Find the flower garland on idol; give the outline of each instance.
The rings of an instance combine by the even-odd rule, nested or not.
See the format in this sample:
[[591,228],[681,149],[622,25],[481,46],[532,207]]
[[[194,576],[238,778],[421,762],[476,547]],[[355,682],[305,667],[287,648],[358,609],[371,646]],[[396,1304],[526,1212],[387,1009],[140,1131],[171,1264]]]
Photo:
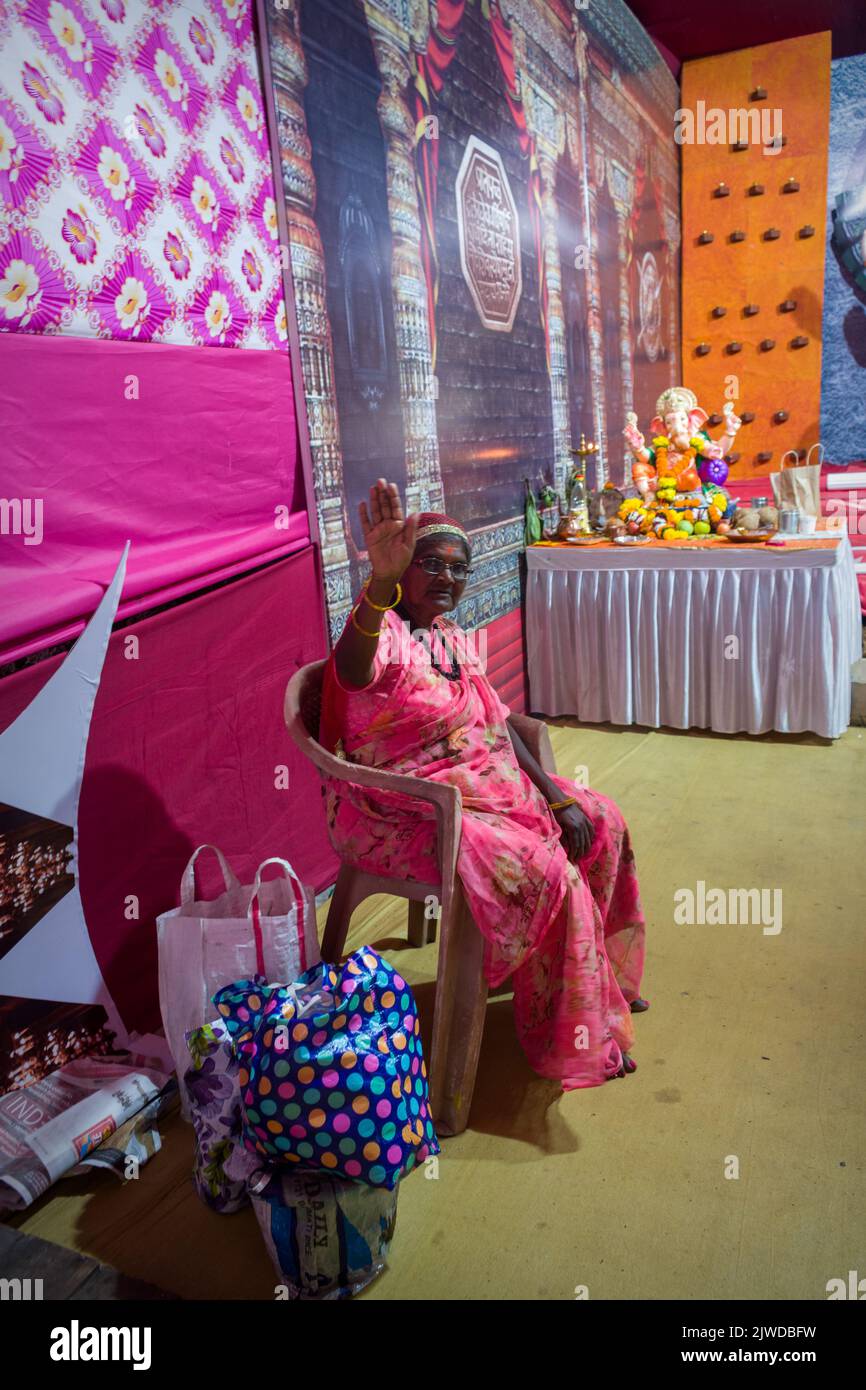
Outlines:
[[[716,532],[723,533],[729,529],[728,519],[736,506],[720,486],[701,484],[702,498],[678,496],[678,476],[669,470],[668,459],[670,440],[665,436],[658,436],[652,440],[658,479],[655,500],[648,502],[639,497],[624,500],[619,509],[618,516],[626,525],[628,532],[668,540],[685,540],[693,535],[702,536]],[[691,437],[689,449],[681,456],[678,466],[680,476],[694,470],[696,457],[704,458],[706,445],[712,443],[708,436],[702,434]]]

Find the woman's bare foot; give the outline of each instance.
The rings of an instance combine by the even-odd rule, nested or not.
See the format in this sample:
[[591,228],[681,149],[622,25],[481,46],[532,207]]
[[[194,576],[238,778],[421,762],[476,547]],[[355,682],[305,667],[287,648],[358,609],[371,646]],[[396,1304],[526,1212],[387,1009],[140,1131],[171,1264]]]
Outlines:
[[622,1052],[622,1066],[614,1075],[614,1079],[620,1078],[637,1071],[637,1064],[629,1054]]

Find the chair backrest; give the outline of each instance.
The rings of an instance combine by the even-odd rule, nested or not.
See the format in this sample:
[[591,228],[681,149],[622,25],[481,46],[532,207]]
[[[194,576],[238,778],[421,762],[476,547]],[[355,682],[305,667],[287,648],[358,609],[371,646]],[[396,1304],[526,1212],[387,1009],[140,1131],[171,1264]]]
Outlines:
[[321,659],[297,670],[288,681],[284,702],[284,717],[288,732],[308,760],[316,766],[324,777],[373,789],[386,789],[432,805],[437,827],[437,851],[441,880],[441,898],[443,913],[449,911],[454,892],[458,849],[461,837],[462,801],[458,787],[407,774],[400,774],[349,762],[327,751],[319,742],[323,679],[326,661]]
[[289,680],[284,698],[284,717],[288,732],[307,758],[314,763],[324,776],[366,787],[386,789],[434,804],[442,814],[457,816],[456,831],[459,839],[459,813],[461,802],[459,790],[450,784],[433,782],[410,774],[397,773],[355,763],[328,751],[319,742],[323,678],[326,661],[321,660],[309,664],[296,671]]
[[286,688],[284,703],[284,716],[287,730],[301,750],[324,774],[335,772],[334,763],[339,769],[339,761],[319,743],[322,702],[323,677],[327,661],[319,660],[298,669],[291,677]]
[[301,719],[309,734],[318,742],[319,738],[322,704],[322,687],[326,661],[322,661],[310,664],[303,668],[304,678],[300,684],[298,706]]

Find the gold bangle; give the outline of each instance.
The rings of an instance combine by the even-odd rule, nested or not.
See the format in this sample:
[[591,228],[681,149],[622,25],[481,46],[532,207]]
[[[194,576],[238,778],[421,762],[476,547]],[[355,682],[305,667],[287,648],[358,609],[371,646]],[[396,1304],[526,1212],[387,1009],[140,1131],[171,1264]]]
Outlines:
[[375,604],[369,597],[367,590],[371,580],[368,580],[363,587],[364,601],[374,610],[380,612],[385,612],[396,607],[400,602],[402,598],[402,589],[399,581],[395,582],[396,586],[397,596],[393,603],[383,606]]
[[554,811],[561,809],[573,804],[577,804],[577,798],[571,797],[558,802],[548,802],[549,808]]
[[351,611],[351,619],[355,628],[365,636],[378,638],[381,634],[381,629],[379,629],[372,631],[362,628],[356,618],[356,613],[357,609],[353,608]]

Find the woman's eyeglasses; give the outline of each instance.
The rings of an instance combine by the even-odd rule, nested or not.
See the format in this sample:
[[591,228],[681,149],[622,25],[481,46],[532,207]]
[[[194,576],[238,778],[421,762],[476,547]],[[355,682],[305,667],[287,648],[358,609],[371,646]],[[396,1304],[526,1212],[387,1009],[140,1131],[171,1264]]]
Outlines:
[[413,563],[419,566],[432,576],[436,576],[448,569],[456,582],[461,583],[474,572],[472,567],[462,562],[451,563],[443,561],[433,556],[428,556],[413,560]]

